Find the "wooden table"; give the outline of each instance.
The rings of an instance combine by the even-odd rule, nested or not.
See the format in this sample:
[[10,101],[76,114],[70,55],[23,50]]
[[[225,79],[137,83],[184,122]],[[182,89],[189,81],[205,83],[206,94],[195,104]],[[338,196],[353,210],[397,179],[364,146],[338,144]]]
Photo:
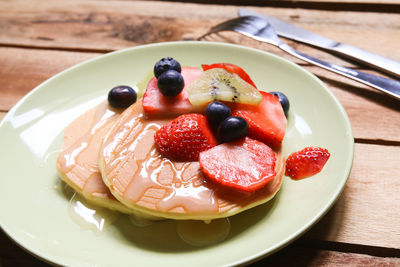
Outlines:
[[[400,2],[396,0],[311,0],[291,1],[261,0],[235,1],[221,0],[212,5],[205,1],[95,1],[91,0],[69,1],[38,0],[20,1],[0,0],[0,117],[4,116],[19,99],[43,81],[72,65],[114,50],[148,43],[179,40],[192,40],[206,32],[209,27],[226,19],[235,17],[238,7],[242,5],[256,11],[274,16],[320,34],[400,61]],[[307,64],[287,55],[273,47],[233,33],[225,33],[211,36],[205,40],[235,43],[257,48],[274,53],[297,63],[318,76],[333,92],[345,108],[351,121],[355,139],[355,153],[353,169],[342,195],[330,212],[315,226],[299,240],[275,254],[259,262],[260,265],[299,266],[400,266],[400,103],[370,88]],[[1,233],[0,238],[0,266],[47,266],[21,249]],[[298,49],[319,58],[374,73],[368,68],[353,64],[306,46],[288,42]]]

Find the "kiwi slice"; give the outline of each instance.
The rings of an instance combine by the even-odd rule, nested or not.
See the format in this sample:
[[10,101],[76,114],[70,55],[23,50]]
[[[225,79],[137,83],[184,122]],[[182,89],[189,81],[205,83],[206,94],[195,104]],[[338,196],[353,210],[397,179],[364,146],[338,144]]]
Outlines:
[[260,103],[263,97],[257,89],[242,79],[236,73],[231,73],[224,69],[220,68],[214,68],[203,72],[203,74],[188,86],[187,91],[189,100],[193,106],[204,105],[215,100],[222,101],[233,102],[256,105]]

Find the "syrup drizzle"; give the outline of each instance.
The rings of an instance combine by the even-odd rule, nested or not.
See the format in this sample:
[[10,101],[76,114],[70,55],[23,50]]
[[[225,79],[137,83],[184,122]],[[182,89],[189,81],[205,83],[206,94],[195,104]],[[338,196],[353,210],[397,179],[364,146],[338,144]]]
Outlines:
[[187,243],[194,246],[206,246],[219,243],[226,239],[230,231],[230,226],[231,224],[229,218],[222,218],[209,221],[197,221],[193,220],[177,221],[177,232],[180,238]]
[[[99,179],[98,183],[102,184],[102,181],[100,177],[95,150],[98,151],[99,141],[99,137],[102,137],[111,125],[111,124],[117,116],[118,112],[110,109],[105,101],[95,108],[89,111],[75,121],[71,126],[66,129],[63,148],[60,153],[57,162],[58,169],[70,180],[81,189],[84,190],[85,186],[93,175],[98,175]],[[108,189],[104,187],[99,193],[101,194],[108,193]],[[95,194],[99,192],[86,192],[84,193]],[[101,188],[97,185],[96,189]],[[85,130],[81,132],[83,127]],[[111,194],[104,194],[109,196]]]
[[[68,212],[72,221],[78,225],[82,230],[91,230],[94,234],[99,235],[103,233],[118,219],[121,214],[119,212],[100,207],[90,203],[77,193],[66,184],[63,188],[57,187],[59,189],[61,188],[65,194],[70,196],[70,199],[68,207]],[[193,246],[206,246],[219,243],[226,239],[229,234],[231,225],[229,218],[222,218],[220,219],[204,221],[185,220],[175,221],[177,235],[186,243]],[[158,222],[156,221],[147,219],[136,214],[124,215],[124,216],[128,216],[129,221],[135,226],[144,228]]]
[[104,208],[99,207],[88,202],[82,197],[78,194],[74,193],[70,200],[68,209],[71,219],[83,229],[92,231],[96,234],[99,234],[103,232],[118,218],[120,213],[116,211],[114,211]]
[[117,130],[106,139],[103,152],[105,171],[113,189],[131,202],[153,209],[163,211],[194,212],[218,212],[218,206],[212,190],[205,185],[199,174],[199,166],[197,162],[180,163],[174,162],[161,156],[154,145],[153,137],[155,132],[168,120],[149,120],[143,116],[140,108],[128,110],[118,122]]
[[[162,214],[167,213],[173,218],[182,214],[186,214],[193,218],[213,217],[212,214],[225,213],[233,214],[248,207],[253,203],[266,201],[273,196],[279,187],[282,180],[281,172],[282,162],[277,162],[277,179],[255,194],[251,195],[241,194],[215,187],[204,179],[198,162],[174,162],[160,155],[154,142],[154,133],[164,124],[170,121],[170,119],[150,119],[143,115],[143,107],[139,105],[133,105],[122,114],[113,128],[104,141],[100,156],[104,170],[106,182],[114,193],[118,194],[120,199],[127,205],[134,209],[138,206]],[[278,159],[283,158],[278,155]]]

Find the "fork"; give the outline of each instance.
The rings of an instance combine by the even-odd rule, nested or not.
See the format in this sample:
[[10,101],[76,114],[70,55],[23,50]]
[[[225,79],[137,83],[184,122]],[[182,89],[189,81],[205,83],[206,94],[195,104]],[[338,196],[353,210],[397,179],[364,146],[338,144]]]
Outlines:
[[307,62],[354,80],[379,90],[388,95],[400,100],[400,82],[390,79],[362,72],[318,59],[305,54],[296,50],[292,47],[285,43],[280,39],[271,25],[266,21],[256,16],[243,16],[223,22],[213,27],[205,34],[198,38],[199,40],[210,34],[225,31],[232,31],[240,33],[251,38],[277,46],[282,50],[290,54]]

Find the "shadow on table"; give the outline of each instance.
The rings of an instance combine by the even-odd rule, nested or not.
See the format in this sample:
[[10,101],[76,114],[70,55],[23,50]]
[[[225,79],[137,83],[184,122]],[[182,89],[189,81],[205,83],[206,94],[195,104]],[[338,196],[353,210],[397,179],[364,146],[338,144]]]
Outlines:
[[47,263],[43,262],[20,247],[13,241],[0,229],[0,266],[3,267],[27,266],[34,267],[47,267],[52,266]]
[[309,266],[319,266],[324,265],[324,260],[332,257],[331,253],[332,247],[326,244],[326,240],[335,240],[334,236],[338,235],[341,231],[343,224],[342,225],[343,220],[346,215],[345,204],[337,205],[338,202],[346,202],[347,197],[345,188],[343,192],[336,203],[319,222],[318,222],[301,238],[285,248],[273,254],[250,265],[248,267],[265,266],[294,266],[298,267]]
[[360,97],[384,107],[392,109],[394,111],[400,111],[399,99],[398,100],[375,89],[368,87],[364,85],[360,84],[355,85],[356,82],[349,80],[346,82],[329,78],[325,75],[320,74],[316,74],[316,76],[328,84],[334,87],[348,92],[352,94]]

